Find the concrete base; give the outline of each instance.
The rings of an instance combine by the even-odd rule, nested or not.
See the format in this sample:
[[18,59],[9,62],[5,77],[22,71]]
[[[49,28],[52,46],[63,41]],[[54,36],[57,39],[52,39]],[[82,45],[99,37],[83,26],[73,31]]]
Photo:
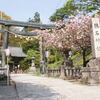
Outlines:
[[100,58],[96,59],[98,58],[90,60],[85,68],[83,68],[82,73],[82,82],[90,84],[100,84]]

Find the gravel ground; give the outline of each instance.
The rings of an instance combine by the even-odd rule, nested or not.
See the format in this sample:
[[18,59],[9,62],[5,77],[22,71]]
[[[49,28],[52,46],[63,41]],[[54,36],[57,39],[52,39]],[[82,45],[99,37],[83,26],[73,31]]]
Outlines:
[[0,100],[18,100],[18,96],[14,87],[12,86],[0,86]]
[[15,76],[13,73],[12,78],[16,83],[16,87],[18,92],[19,98],[19,100],[100,100],[100,86],[89,86],[77,84],[68,82],[69,81],[65,81],[60,79],[47,78],[45,77],[40,77],[29,75],[22,74],[16,75]]

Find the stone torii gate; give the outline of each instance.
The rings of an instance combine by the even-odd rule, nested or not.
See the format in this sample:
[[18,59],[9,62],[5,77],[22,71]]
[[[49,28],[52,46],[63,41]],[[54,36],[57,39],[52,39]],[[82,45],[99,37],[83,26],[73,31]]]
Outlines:
[[[54,25],[40,24],[35,24],[30,22],[26,22],[14,21],[0,20],[0,24],[5,26],[5,29],[4,30],[0,30],[1,33],[4,33],[4,35],[2,47],[2,51],[3,51],[8,48],[8,39],[9,33],[14,33],[19,35],[30,36],[37,36],[38,34],[34,32],[21,32],[23,31],[18,32],[14,31],[10,31],[9,28],[12,26],[22,27],[27,28],[32,28],[45,29],[51,29],[55,27]],[[6,58],[7,60],[5,52],[2,52],[2,67],[4,67],[6,63]]]

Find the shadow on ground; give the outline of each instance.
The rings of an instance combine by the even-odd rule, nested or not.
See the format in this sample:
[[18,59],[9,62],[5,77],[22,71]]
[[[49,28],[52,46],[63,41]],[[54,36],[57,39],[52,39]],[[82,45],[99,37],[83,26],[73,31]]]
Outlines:
[[0,100],[18,100],[18,95],[17,97],[16,89],[12,86],[0,86]]
[[34,83],[30,84],[32,83],[17,83],[16,86],[19,97],[19,100],[62,100],[60,96],[60,94],[56,93],[54,92],[56,91],[52,90],[45,86],[33,84]]

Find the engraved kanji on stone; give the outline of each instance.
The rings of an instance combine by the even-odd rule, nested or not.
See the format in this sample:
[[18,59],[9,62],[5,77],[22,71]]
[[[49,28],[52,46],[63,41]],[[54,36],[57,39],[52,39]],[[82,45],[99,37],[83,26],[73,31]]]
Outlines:
[[97,36],[98,34],[99,36],[99,32],[98,31],[95,32]]
[[98,23],[94,23],[94,28],[99,28],[99,27]]

